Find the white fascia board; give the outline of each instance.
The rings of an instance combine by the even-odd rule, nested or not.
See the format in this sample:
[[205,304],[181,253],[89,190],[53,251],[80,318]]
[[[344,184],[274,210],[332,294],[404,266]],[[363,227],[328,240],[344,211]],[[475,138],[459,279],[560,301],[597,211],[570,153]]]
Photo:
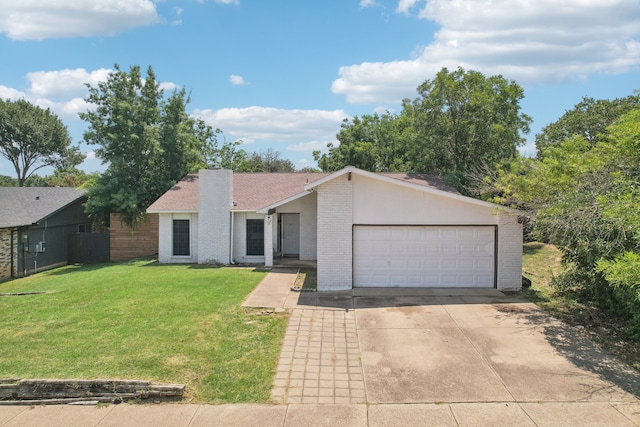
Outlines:
[[421,185],[403,181],[390,177],[359,169],[352,166],[348,166],[340,170],[319,180],[310,183],[304,186],[305,190],[311,190],[327,182],[347,173],[352,173],[388,183],[441,196],[463,202],[494,209],[501,209],[507,212],[517,214],[523,213],[515,209],[473,198],[466,196],[445,191]]
[[335,172],[320,179],[305,185],[304,188],[305,190],[310,191],[317,187],[317,186],[321,185],[338,177],[345,174],[345,173],[350,172],[361,171],[353,166],[348,166]]
[[[313,191],[311,190],[307,190],[309,191],[304,191],[272,204],[268,206],[262,208],[257,211],[257,213],[260,213],[267,214],[270,209],[274,209],[285,204],[303,197],[311,193]],[[305,188],[306,190],[306,185]]]

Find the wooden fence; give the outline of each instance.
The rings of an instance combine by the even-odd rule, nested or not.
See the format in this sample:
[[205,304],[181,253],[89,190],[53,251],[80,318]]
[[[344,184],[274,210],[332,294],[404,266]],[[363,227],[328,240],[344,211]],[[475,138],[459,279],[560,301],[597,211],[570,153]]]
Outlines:
[[83,264],[93,264],[97,263],[108,262],[110,258],[110,240],[108,231],[101,233],[75,233],[70,236],[69,243],[68,264],[74,264],[78,263]]

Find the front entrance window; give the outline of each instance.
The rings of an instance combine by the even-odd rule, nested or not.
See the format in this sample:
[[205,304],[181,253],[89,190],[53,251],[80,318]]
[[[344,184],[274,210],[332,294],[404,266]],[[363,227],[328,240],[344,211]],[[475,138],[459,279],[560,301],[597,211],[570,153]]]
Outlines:
[[190,256],[190,241],[189,220],[177,219],[173,221],[173,256]]
[[247,248],[246,253],[249,257],[250,255],[259,256],[264,256],[264,220],[248,219],[246,222],[246,226],[247,230],[246,235],[247,236],[246,247]]

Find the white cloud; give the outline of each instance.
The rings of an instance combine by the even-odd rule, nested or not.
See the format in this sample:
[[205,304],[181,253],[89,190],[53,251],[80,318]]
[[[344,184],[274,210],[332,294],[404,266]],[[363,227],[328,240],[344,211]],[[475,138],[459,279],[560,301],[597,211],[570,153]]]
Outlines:
[[160,82],[158,85],[160,89],[164,91],[165,93],[180,89],[180,86],[172,82]]
[[42,0],[0,0],[0,30],[13,40],[41,40],[47,38],[86,37],[98,35],[112,35],[134,27],[150,25],[161,21],[152,0]]
[[418,0],[399,0],[398,5],[396,9],[396,12],[401,13],[409,13],[409,10],[413,7],[418,3]]
[[14,101],[17,100],[22,99],[27,97],[25,93],[18,90],[1,85],[0,86],[0,99],[4,100],[9,99]]
[[522,84],[556,82],[585,78],[592,73],[619,73],[640,67],[640,10],[636,0],[566,0],[560,3],[554,0],[541,0],[534,2],[526,0],[399,0],[396,12],[411,13],[419,8],[419,17],[438,23],[441,28],[435,35],[433,43],[423,48],[409,59],[389,62],[367,62],[339,68],[340,77],[332,83],[332,92],[345,95],[349,103],[372,103],[377,102],[398,103],[402,98],[414,96],[416,87],[426,79],[431,78],[443,67],[475,69],[490,75],[501,74]]
[[270,141],[296,143],[302,141],[319,141],[333,139],[338,131],[343,119],[350,117],[342,110],[301,110],[297,109],[289,110],[265,107],[254,106],[246,108],[225,108],[217,110],[194,110],[193,116],[200,118],[213,127],[223,129],[225,133],[236,138],[244,137],[253,140],[266,140]]
[[376,4],[375,0],[360,0],[359,6],[362,8],[365,8],[375,6]]
[[285,150],[295,152],[311,153],[316,150],[321,151],[325,151],[326,147],[329,142],[334,143],[332,144],[337,145],[337,140],[333,139],[335,140],[322,141],[300,142],[296,144],[292,144],[287,146]]
[[255,143],[255,139],[252,138],[247,136],[242,136],[232,139],[235,141],[241,142],[239,143],[242,145],[250,145]]
[[[25,99],[43,108],[49,108],[57,114],[61,119],[77,120],[79,112],[85,112],[92,107],[84,100],[88,95],[87,84],[95,87],[101,82],[106,81],[109,75],[114,70],[108,69],[101,69],[89,71],[82,68],[31,72],[26,75],[26,79],[30,84],[26,92],[0,85],[0,99]],[[170,92],[181,87],[173,82],[160,82],[159,87],[166,92]]]
[[215,0],[215,3],[224,4],[233,4],[238,5],[240,4],[240,0]]
[[247,84],[243,77],[241,76],[232,74],[229,79],[230,83],[234,85],[243,85]]
[[181,17],[183,13],[184,9],[180,7],[175,7],[174,10],[176,17],[171,23],[172,25],[177,26],[181,25],[182,24],[182,20]]
[[26,78],[31,84],[29,91],[34,97],[55,98],[79,96],[84,96],[87,92],[86,84],[90,84],[95,87],[100,81],[105,81],[112,70],[108,69],[100,69],[89,72],[82,68],[76,69],[67,69],[52,71],[43,71],[31,72],[26,75]]
[[91,104],[89,104],[82,98],[72,98],[74,99],[57,102],[47,99],[26,99],[34,104],[43,108],[49,108],[58,115],[61,119],[71,120],[78,119],[78,113],[86,111],[91,108]]

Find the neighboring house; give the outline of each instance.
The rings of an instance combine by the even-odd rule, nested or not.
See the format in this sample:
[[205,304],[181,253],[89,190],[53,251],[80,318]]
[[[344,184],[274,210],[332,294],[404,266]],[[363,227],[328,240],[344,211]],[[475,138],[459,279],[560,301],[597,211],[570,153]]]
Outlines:
[[516,290],[521,288],[522,250],[522,226],[517,213],[506,208],[464,196],[446,185],[441,178],[422,174],[390,173],[372,173],[350,166],[334,173],[236,173],[226,170],[205,170],[187,176],[150,206],[147,212],[159,214],[159,263],[252,263],[273,266],[282,256],[317,261],[318,291],[347,290],[357,287],[481,287]]
[[91,232],[91,221],[84,212],[83,204],[86,200],[85,191],[72,188],[50,187],[0,187],[0,279],[25,276],[34,272],[67,264],[71,234],[79,232]]

